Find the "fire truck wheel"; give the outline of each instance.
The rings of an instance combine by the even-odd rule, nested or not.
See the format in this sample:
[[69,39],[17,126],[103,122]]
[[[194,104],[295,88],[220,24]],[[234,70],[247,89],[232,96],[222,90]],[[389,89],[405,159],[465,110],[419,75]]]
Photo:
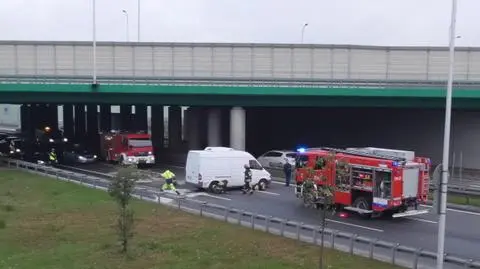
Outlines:
[[[353,207],[360,209],[367,210],[371,210],[371,207],[369,203],[366,198],[360,196],[356,198],[353,204]],[[362,215],[364,215],[363,213]]]

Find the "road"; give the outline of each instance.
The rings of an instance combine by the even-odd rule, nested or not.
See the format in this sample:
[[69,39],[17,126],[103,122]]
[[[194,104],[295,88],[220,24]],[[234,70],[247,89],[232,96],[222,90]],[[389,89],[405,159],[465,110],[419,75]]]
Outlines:
[[[348,218],[341,218],[337,216],[330,216],[328,222],[328,227],[334,229],[383,240],[432,251],[436,251],[437,229],[437,215],[429,214],[407,218],[390,220],[384,219],[367,220],[355,215],[350,214]],[[264,215],[300,221],[310,225],[319,225],[319,213],[312,209],[304,208],[301,202],[295,197],[293,188],[285,187],[281,182],[274,182],[266,192],[257,192],[247,197],[239,191],[232,191],[226,194],[217,196],[209,194],[195,193],[195,200],[228,206]],[[446,244],[446,252],[461,257],[470,258],[480,260],[480,228],[480,213],[449,209],[447,219]],[[96,164],[76,166],[82,169],[99,172],[105,174],[114,174],[118,167],[101,163]],[[169,167],[177,176],[181,191],[186,192],[194,192],[190,189],[184,185],[184,169],[180,167]],[[160,189],[162,180],[146,180],[139,184],[147,188]],[[153,171],[162,171],[167,167],[152,168]]]

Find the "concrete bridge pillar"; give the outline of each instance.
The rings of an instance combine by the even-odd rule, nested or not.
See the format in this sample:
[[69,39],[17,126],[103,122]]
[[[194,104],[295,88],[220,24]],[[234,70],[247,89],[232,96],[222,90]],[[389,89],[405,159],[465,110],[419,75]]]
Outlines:
[[181,107],[177,106],[170,106],[169,108],[168,119],[168,145],[170,150],[179,150],[181,145],[182,139],[182,126]]
[[88,104],[87,107],[87,144],[94,152],[98,153],[100,149],[99,133],[98,124],[98,106],[95,104]]
[[230,112],[230,147],[239,150],[245,150],[246,130],[246,115],[245,110],[241,107],[233,107]]
[[74,114],[75,122],[75,140],[77,140],[77,142],[83,141],[85,138],[86,122],[85,105],[80,104],[76,104],[74,108],[75,112]]
[[64,136],[70,140],[74,138],[74,116],[73,105],[71,104],[64,104],[63,107],[63,122]]
[[148,120],[147,105],[141,105],[137,104],[136,106],[135,104],[135,117],[134,124],[135,130],[140,131],[148,131]]
[[120,129],[124,131],[131,131],[132,127],[133,127],[131,123],[133,122],[131,121],[132,115],[132,106],[130,105],[121,105],[120,108],[120,114],[121,120],[120,118],[121,124]]
[[186,139],[188,142],[188,150],[197,150],[202,149],[202,138],[200,128],[203,110],[197,107],[190,107],[185,112],[184,124],[186,125]]
[[208,146],[222,146],[221,135],[222,137],[221,130],[221,110],[218,108],[210,108],[208,111],[208,131],[207,135],[208,139]]
[[164,109],[162,105],[152,105],[151,110],[151,129],[152,143],[154,148],[154,152],[156,160],[159,160],[161,154],[164,148]]
[[22,132],[28,134],[29,136],[34,134],[33,112],[33,108],[31,104],[23,104],[25,105],[21,105],[20,111],[21,129]]
[[103,132],[109,132],[111,129],[112,131],[112,124],[111,105],[109,104],[104,104],[100,105],[100,130]]

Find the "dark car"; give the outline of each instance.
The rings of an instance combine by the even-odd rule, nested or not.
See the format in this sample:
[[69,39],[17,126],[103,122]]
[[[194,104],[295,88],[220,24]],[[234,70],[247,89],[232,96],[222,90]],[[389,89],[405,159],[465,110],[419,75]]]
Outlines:
[[24,157],[25,151],[25,147],[24,149],[25,144],[23,138],[13,135],[8,135],[6,136],[0,135],[0,151],[3,155],[14,158],[18,158],[22,159]]
[[98,156],[88,149],[80,144],[71,144],[67,146],[66,146],[64,151],[63,152],[63,162],[71,164],[76,163],[83,163],[81,164],[97,162]]

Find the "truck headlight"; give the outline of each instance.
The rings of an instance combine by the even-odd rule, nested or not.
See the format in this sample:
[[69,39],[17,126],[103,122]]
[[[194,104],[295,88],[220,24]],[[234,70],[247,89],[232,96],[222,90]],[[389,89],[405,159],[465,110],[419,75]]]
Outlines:
[[15,152],[11,150],[10,153],[11,154],[13,154]]
[[17,153],[21,151],[20,149],[17,149],[15,150]]

